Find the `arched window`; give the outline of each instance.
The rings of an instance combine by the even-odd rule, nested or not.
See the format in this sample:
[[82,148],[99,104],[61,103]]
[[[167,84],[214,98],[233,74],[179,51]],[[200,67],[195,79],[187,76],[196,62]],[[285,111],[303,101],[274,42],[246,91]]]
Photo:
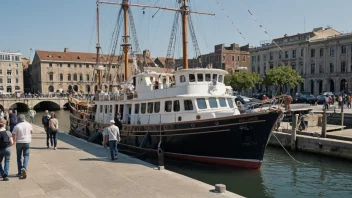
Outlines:
[[63,81],[63,74],[61,72],[60,77],[60,81]]
[[73,77],[73,80],[76,81],[77,81],[77,74],[75,73]]
[[83,75],[81,74],[79,74],[79,81],[83,81]]
[[71,74],[68,74],[68,81],[71,81]]
[[181,75],[180,77],[180,81],[181,83],[186,81],[186,79],[184,75]]
[[89,74],[86,74],[86,80],[89,81],[90,79],[89,78]]

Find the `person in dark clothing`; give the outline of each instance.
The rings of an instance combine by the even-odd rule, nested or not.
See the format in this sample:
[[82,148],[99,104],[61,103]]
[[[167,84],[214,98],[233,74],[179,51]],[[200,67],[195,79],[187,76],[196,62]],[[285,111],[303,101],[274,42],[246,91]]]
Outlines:
[[11,111],[13,110],[9,110],[9,120],[10,132],[14,131],[13,130],[13,129],[18,122],[17,116],[16,114]]
[[[46,110],[45,113],[42,118],[42,123],[44,128],[46,132],[46,143],[48,149],[49,147],[49,143],[50,135],[49,124],[50,116],[48,110]],[[51,146],[53,145],[51,142]]]
[[121,132],[122,128],[122,123],[120,119],[121,118],[119,114],[118,116],[115,117],[114,121],[115,123],[114,124],[118,127]]

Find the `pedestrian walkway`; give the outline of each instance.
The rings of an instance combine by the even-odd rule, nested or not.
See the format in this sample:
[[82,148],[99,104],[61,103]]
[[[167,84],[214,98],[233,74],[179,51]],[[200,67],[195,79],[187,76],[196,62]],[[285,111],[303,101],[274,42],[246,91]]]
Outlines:
[[182,175],[165,170],[159,171],[155,166],[120,153],[117,161],[110,162],[108,150],[98,145],[95,145],[62,133],[58,134],[58,150],[46,149],[46,134],[42,128],[33,125],[34,132],[31,145],[31,153],[28,168],[28,177],[24,180],[20,180],[15,176],[17,169],[15,148],[13,145],[11,160],[9,182],[0,181],[0,198],[34,197],[39,198],[50,197],[79,198],[88,197],[92,198],[99,197],[174,197],[241,197],[229,192],[219,194],[212,192],[214,187]]

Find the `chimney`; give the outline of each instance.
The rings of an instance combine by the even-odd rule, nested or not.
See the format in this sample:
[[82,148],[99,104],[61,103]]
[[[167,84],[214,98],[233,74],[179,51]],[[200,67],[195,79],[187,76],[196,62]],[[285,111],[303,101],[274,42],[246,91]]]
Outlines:
[[64,52],[69,52],[69,48],[64,48]]

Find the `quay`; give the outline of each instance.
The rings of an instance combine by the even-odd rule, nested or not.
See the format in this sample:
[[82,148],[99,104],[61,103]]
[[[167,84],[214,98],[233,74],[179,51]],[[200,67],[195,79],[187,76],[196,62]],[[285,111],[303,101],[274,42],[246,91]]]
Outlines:
[[11,155],[9,175],[9,182],[0,181],[0,191],[1,197],[8,198],[15,198],[34,197],[38,198],[51,197],[79,198],[87,197],[91,198],[100,197],[194,197],[242,197],[228,191],[224,193],[214,193],[214,186],[209,185],[182,175],[166,170],[160,170],[155,166],[135,158],[119,153],[118,160],[112,161],[108,158],[109,154],[109,150],[105,149],[101,146],[90,143],[63,133],[58,133],[58,150],[46,149],[46,135],[43,128],[33,125],[34,132],[32,136],[32,141],[30,147],[30,154],[27,179],[21,181],[15,176],[17,172],[16,151],[14,144],[11,148]]

